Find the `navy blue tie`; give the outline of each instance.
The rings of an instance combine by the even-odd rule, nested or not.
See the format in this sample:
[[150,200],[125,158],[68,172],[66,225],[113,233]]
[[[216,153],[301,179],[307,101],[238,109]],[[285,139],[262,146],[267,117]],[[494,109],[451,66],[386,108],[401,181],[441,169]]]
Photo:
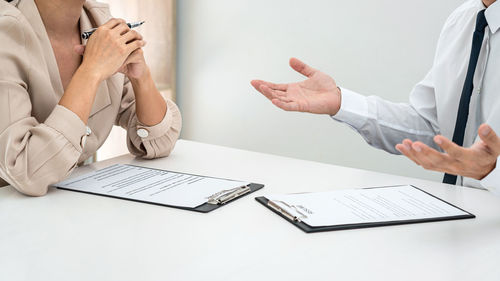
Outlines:
[[[478,14],[476,22],[476,28],[473,36],[472,49],[466,78],[460,100],[455,128],[452,141],[458,145],[463,146],[467,121],[468,119],[470,102],[474,86],[473,81],[482,45],[485,33],[485,29],[488,25],[485,15],[485,10],[481,10]],[[455,185],[457,181],[457,176],[455,175],[445,174],[443,181],[443,183],[451,184]]]

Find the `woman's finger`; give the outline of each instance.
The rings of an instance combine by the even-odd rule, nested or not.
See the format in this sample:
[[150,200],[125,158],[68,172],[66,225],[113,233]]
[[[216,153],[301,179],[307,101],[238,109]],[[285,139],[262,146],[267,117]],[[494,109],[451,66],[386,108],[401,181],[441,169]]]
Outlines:
[[143,36],[138,32],[134,30],[129,30],[129,31],[122,35],[120,39],[123,42],[127,44],[133,41],[138,40],[143,40]]
[[124,23],[126,23],[125,20],[116,18],[113,18],[111,19],[99,28],[102,28],[111,30],[112,29],[118,25]]
[[136,40],[131,42],[126,45],[127,49],[127,51],[129,54],[129,55],[136,50],[141,48],[145,46],[146,42],[142,40]]
[[132,63],[138,63],[142,61],[143,59],[143,51],[142,49],[138,49],[132,53],[126,60],[124,64],[125,66]]
[[125,74],[127,73],[127,65],[125,64],[121,66],[117,71],[117,72]]
[[122,36],[130,31],[130,27],[124,22],[123,22],[119,24],[112,29],[112,32],[121,36]]

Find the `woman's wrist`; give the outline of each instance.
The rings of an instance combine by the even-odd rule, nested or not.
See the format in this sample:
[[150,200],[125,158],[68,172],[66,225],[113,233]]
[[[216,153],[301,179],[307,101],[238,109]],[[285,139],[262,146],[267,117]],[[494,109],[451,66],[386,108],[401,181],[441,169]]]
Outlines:
[[136,95],[142,93],[151,93],[157,90],[151,74],[149,68],[146,67],[146,68],[143,73],[140,77],[129,77],[129,78],[134,89],[134,92]]
[[82,63],[75,74],[84,78],[90,83],[96,84],[97,85],[101,83],[101,82],[105,80],[105,77],[104,77],[91,67],[84,63]]
[[145,68],[141,76],[139,77],[132,77],[128,76],[131,82],[137,85],[146,85],[153,81],[152,78],[151,71],[150,73],[149,67],[145,66]]
[[77,70],[59,102],[59,104],[74,112],[86,125],[87,123],[100,81],[99,76],[93,72],[85,68],[80,67]]
[[167,105],[165,100],[157,89],[149,70],[147,68],[140,77],[129,77],[133,88],[136,100],[136,111],[137,117],[140,123],[147,126],[153,126],[159,124],[163,119],[167,111]]

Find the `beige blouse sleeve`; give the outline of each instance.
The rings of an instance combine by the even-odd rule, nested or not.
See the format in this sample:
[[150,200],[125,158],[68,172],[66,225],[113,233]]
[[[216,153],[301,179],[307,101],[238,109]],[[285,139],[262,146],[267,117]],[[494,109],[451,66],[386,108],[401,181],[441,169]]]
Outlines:
[[30,66],[25,44],[26,39],[21,25],[15,17],[4,16],[0,18],[0,41],[2,45],[0,51],[0,177],[24,194],[35,196],[42,196],[48,191],[48,186],[65,178],[75,166],[82,151],[80,144],[81,138],[86,132],[86,126],[73,112],[61,106],[56,106],[43,124],[31,116],[32,106],[26,83],[29,76]]
[[[127,130],[127,145],[130,152],[134,155],[142,157],[146,159],[151,159],[168,156],[173,149],[181,131],[182,124],[182,120],[180,112],[178,108],[174,102],[165,98],[167,105],[167,112],[162,121],[157,125],[148,127],[140,123],[136,115],[135,102],[135,98],[131,82],[126,78],[125,80],[123,94],[119,112],[116,123],[120,126]],[[140,137],[138,132],[142,133]]]

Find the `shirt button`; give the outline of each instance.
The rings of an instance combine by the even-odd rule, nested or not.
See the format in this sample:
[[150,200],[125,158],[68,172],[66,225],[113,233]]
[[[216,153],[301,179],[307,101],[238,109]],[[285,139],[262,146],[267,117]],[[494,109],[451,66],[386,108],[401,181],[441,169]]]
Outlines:
[[147,138],[149,136],[149,132],[145,129],[142,128],[137,130],[137,135],[142,138]]
[[92,131],[87,125],[86,130],[86,136],[90,136],[92,133]]

